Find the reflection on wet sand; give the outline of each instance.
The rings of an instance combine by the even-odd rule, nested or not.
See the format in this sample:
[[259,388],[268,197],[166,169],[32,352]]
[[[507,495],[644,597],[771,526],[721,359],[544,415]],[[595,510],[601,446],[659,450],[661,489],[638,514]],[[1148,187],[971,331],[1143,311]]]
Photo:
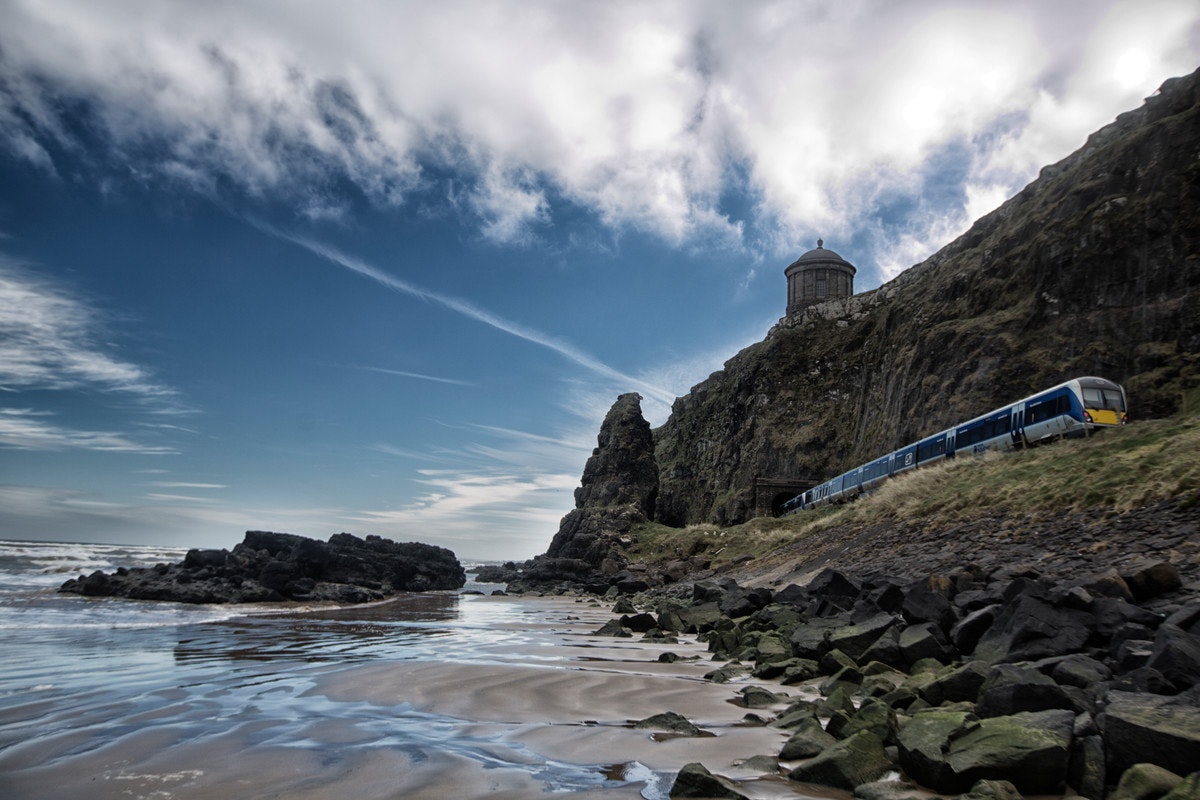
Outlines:
[[287,660],[353,663],[385,657],[418,658],[428,655],[430,648],[422,645],[419,638],[447,636],[451,629],[437,623],[458,620],[460,596],[453,593],[407,595],[381,603],[360,606],[313,609],[298,608],[284,613],[237,618],[222,623],[184,631],[174,651],[175,660],[181,663],[225,659],[236,661],[270,661]]
[[[592,635],[611,615],[609,609],[565,599],[499,598],[430,594],[369,607],[290,611],[225,621],[123,634],[104,646],[122,649],[121,667],[84,685],[52,686],[35,702],[0,704],[0,783],[5,797],[35,799],[82,795],[92,800],[132,797],[228,800],[233,797],[354,798],[537,797],[549,793],[574,798],[666,798],[674,771],[696,759],[718,770],[735,754],[778,752],[784,737],[780,730],[746,724],[743,710],[730,703],[738,687],[703,680],[711,666],[702,644],[664,645]],[[631,722],[667,710],[682,714],[713,735],[697,738],[656,736]],[[751,797],[797,796],[787,782],[768,779],[745,783]],[[665,648],[685,657],[672,665],[657,660]],[[128,652],[140,642],[154,643],[144,658]]]

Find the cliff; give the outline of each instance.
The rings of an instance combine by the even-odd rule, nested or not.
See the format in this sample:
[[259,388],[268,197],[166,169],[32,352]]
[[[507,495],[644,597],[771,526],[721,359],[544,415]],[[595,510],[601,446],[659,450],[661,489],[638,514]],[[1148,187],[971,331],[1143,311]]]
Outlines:
[[669,525],[739,523],[755,513],[755,479],[821,479],[948,425],[1067,378],[1091,373],[1123,382],[1129,393],[1133,419],[1171,415],[1196,383],[1200,343],[1200,72],[1166,82],[1155,96],[1090,137],[1082,149],[1040,173],[1039,178],[948,246],[877,290],[812,307],[784,319],[762,341],[742,351],[674,404],[669,420],[653,434],[660,481],[654,519]]

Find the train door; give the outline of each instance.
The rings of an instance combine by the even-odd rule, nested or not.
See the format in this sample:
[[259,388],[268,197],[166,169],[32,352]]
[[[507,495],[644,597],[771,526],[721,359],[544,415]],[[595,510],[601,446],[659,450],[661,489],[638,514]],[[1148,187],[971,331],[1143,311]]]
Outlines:
[[1025,441],[1024,436],[1024,403],[1018,403],[1012,408],[1011,427],[1011,432],[1012,444],[1015,449],[1024,446]]

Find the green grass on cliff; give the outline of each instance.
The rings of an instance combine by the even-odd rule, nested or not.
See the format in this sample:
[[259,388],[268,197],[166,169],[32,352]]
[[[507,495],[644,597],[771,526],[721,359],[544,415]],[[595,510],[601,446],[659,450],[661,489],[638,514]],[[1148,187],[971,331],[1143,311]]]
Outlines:
[[889,521],[914,522],[936,518],[944,524],[994,513],[1018,514],[1074,511],[1100,507],[1116,515],[1158,500],[1178,499],[1182,506],[1200,503],[1200,402],[1186,404],[1190,412],[1167,419],[1134,423],[1124,428],[1107,430],[1086,440],[1071,440],[1023,451],[953,459],[888,481],[875,493],[842,506],[808,512],[782,519],[758,519],[733,527],[700,526],[678,529],[652,524],[638,528],[630,555],[634,558],[655,561],[703,555],[717,566],[748,556],[754,557],[836,526],[870,524]]

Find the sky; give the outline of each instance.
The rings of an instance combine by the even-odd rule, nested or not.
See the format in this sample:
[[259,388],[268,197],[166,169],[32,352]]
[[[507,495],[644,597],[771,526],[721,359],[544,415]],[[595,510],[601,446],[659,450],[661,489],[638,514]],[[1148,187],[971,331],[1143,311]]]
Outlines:
[[1200,67],[1200,5],[1191,0],[684,2],[307,2],[303,0],[0,0],[0,538],[232,548],[250,528],[324,537],[342,531],[444,545],[463,559],[523,559],[544,552],[567,511],[604,415],[619,394],[638,391],[647,420],[661,426],[673,402],[742,348],[761,339],[785,312],[784,268],[821,239],[858,268],[856,291],[875,288],[936,251],[1163,83]]

